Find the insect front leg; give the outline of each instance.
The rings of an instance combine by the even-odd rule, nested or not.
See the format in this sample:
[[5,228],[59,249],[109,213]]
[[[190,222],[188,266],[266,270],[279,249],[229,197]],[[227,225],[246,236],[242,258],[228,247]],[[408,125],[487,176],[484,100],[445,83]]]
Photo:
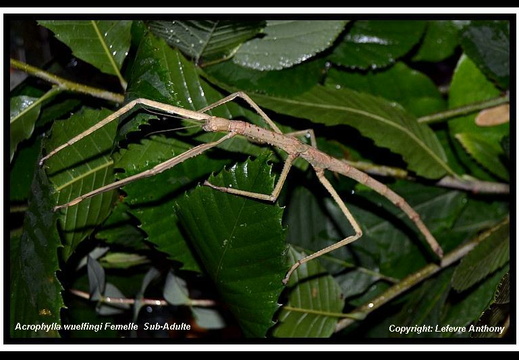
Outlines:
[[199,145],[159,164],[150,169],[126,178],[122,180],[109,184],[82,195],[64,204],[56,206],[54,210],[75,205],[86,199],[105,192],[110,191],[137,180],[156,175],[181,163],[190,158],[200,155],[207,150],[216,146],[236,135],[235,133],[230,133],[216,141],[209,143]]

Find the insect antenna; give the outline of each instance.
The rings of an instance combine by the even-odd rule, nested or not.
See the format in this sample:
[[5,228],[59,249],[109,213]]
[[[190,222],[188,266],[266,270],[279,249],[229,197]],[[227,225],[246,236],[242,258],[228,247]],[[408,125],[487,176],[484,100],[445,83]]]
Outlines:
[[158,116],[157,121],[161,122],[167,119],[175,119],[179,120],[183,123],[193,124],[192,125],[178,126],[180,127],[162,129],[158,130],[151,131],[146,134],[147,137],[153,135],[179,131],[189,129],[197,128],[201,128],[203,124],[200,120],[195,120],[184,117],[171,114],[166,114],[160,111],[156,111],[146,108],[146,112],[153,114]]
[[173,132],[182,130],[194,128],[198,127],[201,128],[201,124],[197,123],[198,124],[192,125],[179,127],[168,129],[158,130],[147,133],[147,137],[148,136],[165,133],[169,132]]

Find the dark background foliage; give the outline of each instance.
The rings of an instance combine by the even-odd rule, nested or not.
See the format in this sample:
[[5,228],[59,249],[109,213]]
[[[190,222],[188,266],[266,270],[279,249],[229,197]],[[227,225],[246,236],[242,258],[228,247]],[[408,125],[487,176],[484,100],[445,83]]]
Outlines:
[[[432,338],[436,341],[487,338],[513,339],[515,331],[510,300],[510,270],[509,183],[513,179],[508,102],[510,78],[510,19],[347,20],[343,20],[242,20],[67,20],[9,19],[11,57],[36,68],[11,61],[10,126],[9,301],[11,338],[43,337],[86,338],[156,337],[213,339],[330,337],[335,340]],[[158,175],[138,181],[57,212],[51,209],[110,182],[138,173],[202,143],[217,140],[222,134],[205,133],[188,121],[162,115],[155,109],[139,109],[94,133],[38,166],[38,158],[96,123],[131,99],[147,98],[196,111],[236,91],[246,91],[285,132],[314,128],[319,149],[370,173],[406,199],[423,218],[453,264],[440,267],[413,224],[394,205],[365,186],[332,173],[327,175],[363,229],[361,240],[301,266],[285,288],[281,282],[290,264],[307,253],[316,251],[351,234],[352,228],[304,161],[297,161],[276,204],[225,194],[200,185],[207,178],[214,184],[270,194],[286,154],[239,137]],[[237,100],[210,110],[213,115],[267,125],[245,102]],[[52,331],[19,328],[22,324],[56,324]],[[435,329],[400,333],[394,328],[417,325]],[[66,330],[65,326],[88,324],[101,328]],[[136,324],[136,328],[114,328],[107,324]],[[502,333],[487,330],[493,326],[505,326]]]

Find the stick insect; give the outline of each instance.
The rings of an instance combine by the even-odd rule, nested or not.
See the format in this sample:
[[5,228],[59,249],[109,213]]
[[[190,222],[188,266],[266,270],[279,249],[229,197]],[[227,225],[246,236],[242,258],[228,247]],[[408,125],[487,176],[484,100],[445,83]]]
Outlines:
[[[260,107],[244,92],[236,92],[198,111],[189,110],[143,98],[133,100],[95,125],[51,151],[40,160],[40,166],[50,157],[139,106],[145,107],[165,114],[179,116],[198,122],[204,131],[227,133],[217,141],[196,146],[145,171],[101,187],[78,197],[67,203],[56,206],[55,210],[75,205],[84,200],[104,192],[112,190],[136,180],[156,175],[206,151],[238,135],[242,136],[253,142],[267,144],[278,148],[286,152],[287,156],[278,180],[271,194],[264,194],[232,188],[216,186],[205,180],[204,185],[223,192],[265,201],[276,202],[293,163],[298,158],[303,158],[313,167],[319,181],[330,194],[354,229],[354,234],[299,260],[293,264],[282,281],[286,285],[292,274],[298,267],[307,262],[355,241],[362,236],[361,228],[325,175],[326,170],[341,174],[369,187],[388,199],[411,219],[422,234],[435,254],[440,258],[444,255],[442,249],[421,219],[418,213],[400,196],[385,185],[359,170],[317,149],[313,129],[284,134]],[[263,128],[244,121],[227,119],[206,114],[209,110],[233,100],[236,98],[243,99],[262,117],[270,129]],[[301,141],[296,136],[309,135],[310,145]]]

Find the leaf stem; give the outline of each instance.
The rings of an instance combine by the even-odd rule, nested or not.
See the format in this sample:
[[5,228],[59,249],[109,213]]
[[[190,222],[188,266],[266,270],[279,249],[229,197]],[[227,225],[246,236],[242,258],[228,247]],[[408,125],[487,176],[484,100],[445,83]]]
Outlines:
[[[103,296],[100,300],[100,302],[108,304],[127,304],[131,305],[135,304],[137,300],[132,298],[127,298],[111,297]],[[211,307],[216,305],[216,302],[214,300],[206,299],[190,299],[189,306],[206,307]],[[141,304],[153,306],[166,306],[170,305],[166,300],[162,299],[153,299],[145,298],[139,300]],[[79,290],[75,289],[70,289],[70,292],[77,296],[90,301],[90,294],[84,291]]]
[[103,99],[117,103],[122,103],[124,100],[124,95],[115,93],[101,89],[92,87],[74,82],[68,80],[22,62],[14,59],[10,59],[10,66],[20,70],[58,86],[58,89],[68,91],[76,92],[90,95],[94,97]]
[[17,213],[24,212],[28,210],[28,204],[19,204],[17,205],[10,205],[10,213]]
[[418,122],[428,124],[442,122],[454,117],[465,115],[485,109],[490,108],[507,103],[509,102],[509,98],[508,93],[507,95],[498,97],[483,101],[474,103],[468,105],[455,108],[451,109],[441,112],[430,115],[424,116],[417,119]]
[[[436,186],[468,191],[474,193],[503,194],[510,194],[510,188],[509,184],[472,179],[468,179],[461,177],[445,176],[435,183]],[[401,179],[415,181],[416,179],[410,176],[405,169],[398,168],[364,162],[357,162],[342,160],[344,162],[371,175],[386,176]]]
[[357,319],[363,319],[372,312],[411,288],[430,277],[441,270],[448,267],[462,258],[466,255],[476,246],[498,229],[500,227],[509,222],[508,216],[505,220],[482,234],[459,246],[455,249],[444,256],[440,264],[432,263],[425,266],[414,273],[408,276],[390,288],[380,295],[350,312],[350,317],[339,321],[336,326],[335,333],[352,324]]
[[102,46],[106,54],[108,59],[114,70],[118,79],[123,90],[126,90],[127,86],[127,83],[121,74],[113,56],[112,55],[106,43],[105,38],[101,33],[101,32],[98,27],[96,21],[92,20],[91,19],[92,28],[93,26],[94,30],[99,38],[100,43]]
[[510,185],[505,183],[501,183],[478,180],[467,180],[462,178],[458,178],[447,176],[438,181],[435,186],[438,186],[462,190],[469,191],[473,193],[503,194],[510,194]]
[[317,315],[330,317],[345,318],[357,320],[361,320],[356,314],[348,313],[339,313],[310,309],[294,307],[293,306],[285,305],[284,307],[283,305],[283,310],[291,311],[296,312],[301,312],[307,314],[313,314]]
[[59,87],[53,86],[52,88],[34,102],[29,106],[10,120],[10,124],[11,124],[15,123],[18,119],[24,118],[22,117],[37,106],[42,105],[47,100],[53,97],[62,91],[63,90]]

